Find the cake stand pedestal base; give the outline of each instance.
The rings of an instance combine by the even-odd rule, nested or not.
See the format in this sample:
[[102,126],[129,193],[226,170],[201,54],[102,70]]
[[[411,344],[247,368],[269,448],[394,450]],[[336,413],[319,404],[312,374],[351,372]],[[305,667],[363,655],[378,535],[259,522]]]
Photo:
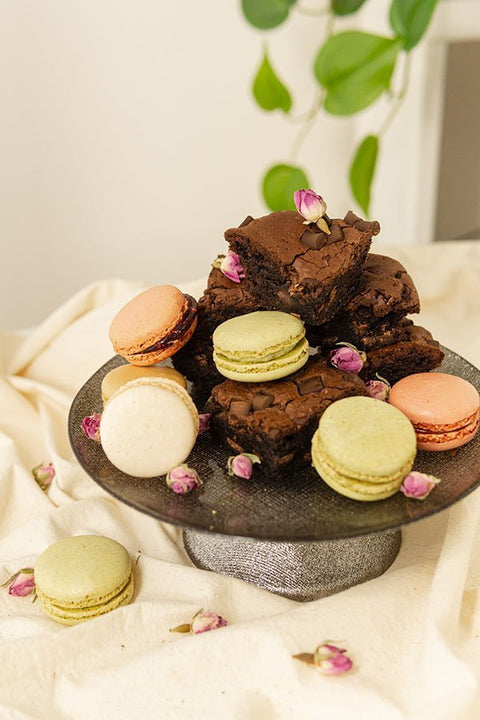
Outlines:
[[381,575],[392,563],[398,554],[401,543],[401,530],[385,531],[353,538],[312,542],[290,542],[259,540],[185,530],[183,536],[186,552],[197,567],[236,577],[274,593],[299,601],[309,601],[331,595]]

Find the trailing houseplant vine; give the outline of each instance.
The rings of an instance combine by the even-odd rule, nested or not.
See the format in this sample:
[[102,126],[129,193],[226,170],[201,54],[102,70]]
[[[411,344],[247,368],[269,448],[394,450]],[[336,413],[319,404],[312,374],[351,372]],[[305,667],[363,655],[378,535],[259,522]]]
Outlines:
[[[241,0],[242,10],[247,21],[257,29],[267,31],[287,21],[291,11],[311,15],[311,21],[323,22],[325,32],[322,44],[316,51],[313,63],[313,73],[317,86],[310,109],[299,118],[294,115],[291,93],[274,69],[268,46],[264,43],[261,61],[254,78],[252,90],[255,101],[265,111],[282,111],[288,119],[300,124],[292,146],[291,157],[288,163],[275,164],[265,172],[262,187],[264,199],[270,210],[294,209],[292,198],[295,190],[311,187],[306,171],[295,162],[300,149],[321,110],[334,115],[343,116],[353,115],[375,102],[382,95],[388,96],[390,106],[381,126],[361,140],[355,152],[349,171],[349,181],[353,196],[366,215],[369,215],[372,185],[382,137],[397,113],[407,90],[410,65],[410,52],[419,42],[427,29],[438,0],[391,0],[388,20],[393,34],[386,36],[354,30],[334,33],[334,24],[337,17],[355,14],[367,0],[331,0],[323,7],[305,8],[299,0]],[[403,66],[403,79],[399,91],[392,91],[391,80],[395,69],[400,62]]]

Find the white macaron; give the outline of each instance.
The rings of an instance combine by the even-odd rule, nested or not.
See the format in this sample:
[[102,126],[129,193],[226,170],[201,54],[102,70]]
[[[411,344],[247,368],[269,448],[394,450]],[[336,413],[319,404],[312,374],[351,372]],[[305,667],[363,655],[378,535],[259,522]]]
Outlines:
[[106,455],[112,464],[126,474],[137,477],[155,477],[164,474],[186,460],[196,441],[199,425],[198,412],[188,392],[176,382],[165,378],[149,377],[142,377],[125,384],[111,397],[103,412],[100,427],[101,444]]

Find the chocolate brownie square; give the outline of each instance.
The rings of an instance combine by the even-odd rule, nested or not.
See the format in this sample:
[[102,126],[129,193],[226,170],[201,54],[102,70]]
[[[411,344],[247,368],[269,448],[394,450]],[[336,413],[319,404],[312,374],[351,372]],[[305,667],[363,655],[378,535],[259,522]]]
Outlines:
[[350,212],[343,220],[325,218],[330,230],[330,234],[323,232],[315,225],[306,225],[302,216],[297,212],[285,210],[254,219],[240,227],[226,230],[225,237],[232,251],[238,254],[245,273],[245,288],[256,298],[270,309],[296,313],[307,323],[319,325],[333,318],[354,293],[370,246],[372,236],[378,234],[380,227],[378,222],[365,222]]
[[311,345],[331,347],[338,342],[349,342],[364,350],[390,344],[408,338],[405,328],[399,321],[407,315],[420,312],[420,304],[418,294],[412,279],[400,262],[384,255],[369,254],[364,265],[357,290],[354,295],[331,321],[320,326],[311,326],[307,328],[307,336]]
[[218,325],[231,318],[265,308],[260,305],[258,300],[253,297],[248,291],[243,280],[239,283],[233,282],[222,273],[220,269],[213,267],[209,275],[206,288],[198,303],[198,324],[211,334]]
[[443,361],[444,353],[438,342],[434,340],[430,332],[422,327],[415,325],[410,320],[403,320],[402,325],[407,337],[391,345],[371,350],[367,353],[367,360],[360,374],[365,380],[374,379],[377,373],[392,384],[404,377],[411,374],[430,371],[439,366]]
[[311,439],[318,425],[318,420],[328,406],[336,400],[353,395],[367,395],[365,385],[357,375],[340,371],[330,365],[319,354],[310,358],[304,368],[281,380],[261,383],[243,383],[227,380],[213,388],[211,400],[212,428],[222,440],[227,442],[234,452],[249,452],[260,456],[262,470],[268,475],[274,475],[294,464],[310,462]]

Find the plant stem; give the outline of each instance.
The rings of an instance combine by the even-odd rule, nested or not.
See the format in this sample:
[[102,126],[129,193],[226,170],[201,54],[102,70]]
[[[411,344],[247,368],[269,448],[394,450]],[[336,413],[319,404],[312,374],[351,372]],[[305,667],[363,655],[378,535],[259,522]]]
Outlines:
[[392,105],[387,115],[378,132],[378,136],[381,137],[389,128],[396,116],[403,102],[405,96],[407,92],[410,78],[411,54],[409,53],[405,57],[403,79],[401,88],[397,94],[391,93]]
[[330,7],[316,8],[310,8],[301,6],[297,4],[294,8],[299,13],[310,16],[319,16],[326,15],[330,13]]

